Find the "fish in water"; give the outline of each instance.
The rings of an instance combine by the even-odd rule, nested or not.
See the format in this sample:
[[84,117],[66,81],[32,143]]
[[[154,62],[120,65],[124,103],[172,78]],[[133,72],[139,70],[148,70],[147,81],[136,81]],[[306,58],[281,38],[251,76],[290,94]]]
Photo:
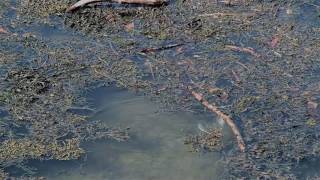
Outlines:
[[[206,131],[208,130],[205,130],[209,128],[205,128],[201,123],[198,123],[197,126],[199,130],[205,133],[210,134],[210,132]],[[225,123],[223,119],[219,117],[218,119],[217,117],[217,121],[220,126],[220,127],[224,127]]]

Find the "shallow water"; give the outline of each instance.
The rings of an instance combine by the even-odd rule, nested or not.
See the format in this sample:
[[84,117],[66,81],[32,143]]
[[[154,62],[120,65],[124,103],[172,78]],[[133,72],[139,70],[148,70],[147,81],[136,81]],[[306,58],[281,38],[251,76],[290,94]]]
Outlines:
[[[174,24],[170,24],[171,20],[179,22],[186,28],[202,21],[203,30],[186,39],[181,47],[157,52],[154,58],[138,53],[145,48],[179,43],[188,32],[172,33],[177,35],[162,41],[144,35],[143,21],[148,22],[148,18],[124,17],[113,28],[125,28],[128,22],[135,22],[135,32],[118,31],[119,37],[109,34],[108,28],[102,28],[105,24],[95,24],[96,20],[87,21],[69,17],[53,15],[48,21],[38,17],[41,21],[27,19],[32,23],[21,23],[15,12],[17,4],[16,0],[9,0],[12,4],[8,8],[0,7],[2,9],[8,9],[0,25],[19,38],[29,34],[36,37],[24,40],[37,48],[27,47],[19,41],[4,39],[10,34],[2,34],[1,53],[6,54],[9,60],[11,56],[17,56],[17,62],[7,63],[0,67],[0,73],[4,78],[11,69],[40,69],[47,64],[57,65],[61,62],[69,62],[68,58],[77,60],[75,64],[84,63],[98,65],[101,60],[110,58],[112,62],[119,59],[128,59],[137,65],[145,73],[142,79],[150,80],[161,89],[164,84],[171,84],[161,70],[171,70],[157,62],[170,62],[191,59],[190,63],[196,63],[195,68],[209,70],[204,67],[211,67],[215,72],[202,74],[202,70],[198,71],[197,80],[226,90],[230,101],[225,102],[215,101],[221,109],[231,115],[239,126],[247,144],[246,160],[254,164],[250,169],[240,169],[247,163],[236,160],[240,165],[231,165],[241,177],[259,177],[268,174],[272,176],[291,168],[293,173],[302,179],[319,175],[318,157],[320,150],[318,142],[319,134],[319,106],[310,115],[306,106],[307,101],[319,104],[319,91],[317,87],[319,76],[319,59],[315,47],[319,46],[319,1],[312,0],[294,3],[274,4],[271,21],[268,9],[264,11],[256,6],[257,16],[250,22],[252,27],[241,29],[246,22],[225,20],[232,24],[222,23],[216,27],[217,21],[204,18],[194,21],[187,12],[181,11],[183,16],[164,18],[169,9],[163,9],[158,12],[172,31],[176,31]],[[103,140],[81,144],[87,153],[81,160],[67,161],[40,161],[26,159],[26,163],[30,163],[30,167],[35,167],[36,176],[44,176],[50,179],[217,179],[223,171],[224,156],[221,152],[205,153],[193,153],[190,146],[184,144],[184,140],[188,135],[201,133],[199,127],[209,128],[219,126],[214,118],[189,112],[166,112],[156,103],[144,97],[121,89],[109,88],[101,88],[89,93],[91,110],[76,106],[69,108],[69,112],[83,114],[89,113],[91,121],[102,121],[109,127],[130,128],[129,133],[131,137],[127,142],[117,142],[113,140]],[[242,47],[251,47],[264,56],[260,58],[252,58],[250,54],[225,51],[215,47],[216,41],[225,45],[232,44]],[[233,136],[228,132],[228,128],[224,127],[224,154],[230,145],[236,147]],[[16,138],[23,138],[29,132],[23,128],[12,128],[11,130],[22,134],[16,134]],[[196,39],[206,34],[205,29],[220,29],[209,38],[205,37]],[[12,115],[0,106],[0,119]],[[159,78],[153,77],[152,66],[146,66],[149,61],[160,70],[154,74]],[[297,156],[297,162],[287,168],[285,164]],[[244,6],[235,6],[232,13],[240,12]],[[78,33],[96,29],[101,36],[95,37],[95,30],[91,33]],[[294,94],[305,94],[305,92],[312,94],[307,99]],[[70,20],[80,24],[74,28],[69,27]],[[231,29],[239,22],[239,33]],[[87,81],[99,81],[99,78],[89,77]],[[176,1],[172,1],[170,8],[177,8]],[[228,6],[222,6],[221,10],[230,10]],[[99,14],[82,16],[86,19]],[[19,176],[20,170],[16,173],[12,170],[13,175]],[[282,161],[284,154],[288,154],[288,158]],[[269,143],[265,146],[259,147],[260,143]],[[43,43],[43,48],[38,47],[37,43]],[[185,79],[188,83],[191,71]],[[280,144],[287,139],[288,145]],[[82,88],[64,85],[67,88]],[[4,91],[7,84],[0,86]],[[70,82],[76,79],[67,77]],[[86,73],[78,72],[80,77]],[[184,93],[179,94],[183,100]],[[184,106],[176,102],[176,106]],[[275,45],[270,47],[273,40]],[[129,78],[127,82],[133,82]],[[180,92],[184,89],[176,89]],[[88,27],[83,27],[88,23]],[[256,152],[266,152],[261,154]]]
[[[187,135],[199,133],[198,124],[200,123],[206,127],[212,127],[219,126],[215,120],[199,115],[183,112],[162,112],[157,105],[144,97],[123,90],[115,89],[101,89],[92,95],[92,100],[99,110],[92,116],[92,120],[102,120],[107,124],[114,127],[130,127],[129,132],[131,136],[128,142],[102,141],[85,144],[84,147],[88,151],[86,162],[83,161],[63,163],[59,162],[45,162],[35,165],[39,170],[40,174],[51,179],[113,179],[133,180],[152,179],[198,179],[202,180],[211,179],[217,179],[222,170],[222,154],[218,152],[210,153],[193,153],[190,146],[183,143]],[[225,140],[228,141],[228,134],[225,134]]]

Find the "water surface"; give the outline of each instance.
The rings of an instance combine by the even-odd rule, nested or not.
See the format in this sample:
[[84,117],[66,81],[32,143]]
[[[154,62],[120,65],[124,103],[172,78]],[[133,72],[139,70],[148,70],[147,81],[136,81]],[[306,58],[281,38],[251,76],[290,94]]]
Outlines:
[[123,90],[115,89],[101,89],[93,94],[92,99],[99,110],[92,116],[92,120],[102,120],[107,124],[114,127],[129,127],[131,137],[128,142],[102,141],[90,143],[83,145],[88,151],[86,162],[82,162],[63,163],[59,162],[53,163],[45,163],[45,168],[39,170],[50,179],[111,179],[128,180],[157,179],[198,179],[202,180],[211,179],[217,179],[222,170],[222,155],[218,152],[203,153],[193,152],[190,146],[184,144],[184,140],[187,135],[199,133],[198,123],[202,124],[206,127],[211,127],[218,126],[214,119],[208,119],[207,117],[184,112],[163,112],[157,104],[144,97]]

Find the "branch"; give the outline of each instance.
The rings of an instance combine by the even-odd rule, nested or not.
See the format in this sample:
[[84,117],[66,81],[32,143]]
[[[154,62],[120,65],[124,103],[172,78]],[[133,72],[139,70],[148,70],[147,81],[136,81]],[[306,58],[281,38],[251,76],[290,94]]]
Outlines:
[[225,47],[230,50],[241,52],[249,53],[250,54],[256,57],[260,57],[260,54],[256,53],[254,49],[249,47],[245,48],[246,47],[240,47],[232,45],[226,45]]
[[[155,6],[156,5],[161,5],[167,2],[165,1],[167,0],[111,0],[109,1],[120,3],[136,4],[151,5]],[[105,1],[107,0],[81,0],[71,6],[66,10],[66,12],[70,12],[75,10],[88,4],[99,2]]]
[[[244,152],[245,150],[245,144],[243,139],[238,128],[231,118],[223,112],[219,110],[216,106],[211,104],[205,99],[204,99],[203,95],[191,90],[192,95],[196,98],[195,99],[202,103],[202,105],[214,113],[215,113],[222,118],[231,129],[233,133],[236,137],[237,142],[241,152]],[[191,89],[190,87],[189,89]]]

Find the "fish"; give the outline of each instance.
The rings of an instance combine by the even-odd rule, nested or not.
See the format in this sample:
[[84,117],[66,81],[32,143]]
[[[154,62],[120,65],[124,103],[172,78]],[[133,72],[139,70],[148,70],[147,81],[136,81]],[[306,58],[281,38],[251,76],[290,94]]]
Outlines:
[[205,133],[210,134],[204,127],[201,123],[197,123],[199,124],[197,126],[199,130]]

